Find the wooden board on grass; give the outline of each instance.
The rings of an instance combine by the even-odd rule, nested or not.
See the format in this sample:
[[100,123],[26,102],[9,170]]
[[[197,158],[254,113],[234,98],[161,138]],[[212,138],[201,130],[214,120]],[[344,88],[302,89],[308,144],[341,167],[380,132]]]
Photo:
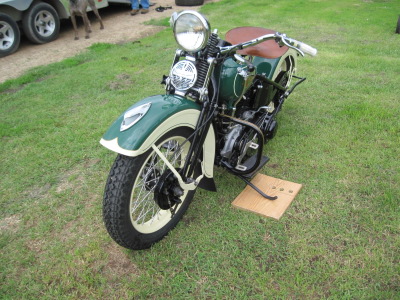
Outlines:
[[302,187],[301,184],[291,182],[275,178],[261,174],[257,174],[251,182],[267,195],[272,196],[278,196],[277,200],[270,200],[266,199],[249,186],[246,186],[245,188],[232,203],[234,207],[261,215],[262,216],[278,219],[282,216]]

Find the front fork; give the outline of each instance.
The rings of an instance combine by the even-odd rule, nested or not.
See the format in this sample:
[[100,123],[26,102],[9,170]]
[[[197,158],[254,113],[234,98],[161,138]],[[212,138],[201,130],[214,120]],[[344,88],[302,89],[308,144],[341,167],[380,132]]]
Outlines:
[[176,169],[168,160],[155,144],[154,143],[151,147],[160,158],[167,166],[175,176],[178,181],[181,188],[185,190],[195,190],[197,186],[199,181],[205,176],[202,174],[195,179],[195,180],[188,183],[184,182],[184,181],[181,176],[181,175]]
[[[208,102],[203,102],[203,106],[197,124],[193,133],[184,143],[190,140],[191,142],[188,153],[186,156],[183,168],[178,170],[174,167],[156,145],[152,143],[151,147],[158,156],[166,165],[171,173],[177,184],[175,186],[179,189],[180,188],[183,195],[183,190],[192,191],[196,189],[205,176],[202,170],[196,178],[188,177],[191,176],[196,176],[195,171],[200,163],[201,163],[200,158],[206,138],[210,128],[212,119],[213,111],[210,111]],[[169,204],[164,207],[159,204],[160,208],[165,209],[169,209],[171,212],[171,218],[174,216],[179,204],[181,203],[175,194],[176,189],[175,188],[168,191],[168,193],[173,193],[173,200],[168,200]],[[165,199],[165,195],[160,188],[159,196],[156,196],[156,203],[160,196],[163,201]],[[159,180],[166,180],[170,178],[169,175],[164,177],[164,173]],[[164,182],[160,182],[158,185],[163,188]]]

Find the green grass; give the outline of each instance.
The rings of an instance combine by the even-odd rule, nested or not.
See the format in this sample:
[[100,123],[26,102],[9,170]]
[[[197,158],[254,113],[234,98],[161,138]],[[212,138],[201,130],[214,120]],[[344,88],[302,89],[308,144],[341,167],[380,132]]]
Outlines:
[[[165,298],[178,299],[397,299],[400,293],[399,247],[400,147],[399,103],[400,37],[394,33],[400,7],[399,1],[314,1],[290,0],[257,2],[233,0],[208,4],[202,8],[213,28],[217,27],[222,35],[235,26],[260,26],[275,29],[318,48],[318,57],[299,60],[298,74],[308,78],[287,101],[278,120],[280,127],[276,138],[267,145],[266,153],[272,160],[263,170],[265,174],[303,184],[303,188],[280,221],[265,218],[231,208],[231,203],[243,188],[242,182],[218,168],[215,175],[218,194],[199,190],[184,219],[169,236],[149,250],[134,252],[120,248],[106,235],[101,216],[102,194],[107,174],[115,155],[99,145],[99,139],[114,119],[133,103],[147,96],[162,93],[161,76],[168,73],[176,46],[170,29],[136,42],[120,45],[95,44],[85,53],[48,66],[33,69],[19,78],[0,84],[1,115],[0,178],[0,248],[0,299],[68,298],[79,299]],[[152,21],[163,25],[165,20]]]

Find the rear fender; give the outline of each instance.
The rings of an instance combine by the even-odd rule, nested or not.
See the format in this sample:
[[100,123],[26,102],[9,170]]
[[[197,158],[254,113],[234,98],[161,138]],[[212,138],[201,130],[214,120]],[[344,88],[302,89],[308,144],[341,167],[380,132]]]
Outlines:
[[275,70],[272,76],[272,80],[276,80],[277,76],[279,75],[281,71],[287,71],[291,70],[292,72],[290,75],[290,77],[296,73],[297,61],[298,54],[295,50],[291,49],[289,49],[280,59],[279,64]]
[[[123,155],[133,157],[141,155],[150,149],[154,143],[166,133],[171,130],[178,127],[188,127],[194,129],[200,114],[200,105],[183,97],[175,95],[158,95],[143,99],[131,107],[118,118],[110,127],[100,141],[102,145],[110,150]],[[213,170],[215,150],[215,135],[213,127],[211,126],[203,146],[203,155],[202,170],[204,175],[209,178],[213,178]],[[143,117],[131,127],[125,130],[121,131],[121,125],[124,120],[124,114],[132,109],[150,103],[150,107]]]
[[[292,49],[288,49],[288,51],[282,56],[274,59],[270,59],[259,57],[254,57],[253,62],[254,66],[257,68],[257,74],[263,75],[271,80],[275,80],[278,75],[279,75],[281,71],[286,71],[290,69],[295,69],[297,64],[297,59],[298,55],[296,51]],[[290,66],[288,64],[289,62]]]

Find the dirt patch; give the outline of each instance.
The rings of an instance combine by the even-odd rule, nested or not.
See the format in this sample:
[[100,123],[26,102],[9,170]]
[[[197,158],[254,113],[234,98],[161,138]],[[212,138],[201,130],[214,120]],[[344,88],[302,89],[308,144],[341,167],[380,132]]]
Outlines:
[[109,84],[109,89],[112,90],[117,90],[122,89],[125,87],[131,86],[134,82],[129,74],[123,73],[116,76],[115,81],[111,81]]
[[114,243],[110,243],[112,244],[107,245],[105,251],[108,255],[108,261],[106,265],[103,270],[109,279],[115,279],[119,280],[122,277],[130,274],[133,275],[139,275],[140,273],[138,267],[134,264],[132,262],[127,255],[126,255],[121,247]]
[[17,231],[19,227],[19,222],[20,224],[21,220],[18,215],[12,215],[12,216],[4,218],[5,219],[0,220],[0,232],[7,231],[11,232],[13,233]]
[[[198,10],[200,6],[185,7],[181,6],[176,6],[174,0],[154,0],[155,5],[150,7],[150,12],[146,14],[130,15],[130,9],[129,5],[115,5],[99,10],[101,16],[105,27],[105,30],[100,30],[100,24],[95,17],[93,13],[88,13],[92,24],[92,32],[89,39],[84,39],[84,29],[82,21],[78,18],[80,40],[74,41],[74,32],[70,20],[62,21],[61,31],[58,39],[50,43],[41,45],[35,45],[30,43],[23,37],[18,51],[11,55],[0,59],[1,68],[0,77],[0,83],[10,79],[15,78],[23,74],[31,68],[60,61],[64,59],[75,55],[81,52],[94,43],[111,43],[115,44],[134,41],[147,36],[152,35],[164,28],[157,26],[144,25],[144,22],[154,19],[165,18],[170,17],[173,12],[187,9]],[[166,7],[171,5],[173,9],[168,9],[161,12],[155,11],[158,6]],[[219,0],[205,0],[205,3],[216,2]]]

